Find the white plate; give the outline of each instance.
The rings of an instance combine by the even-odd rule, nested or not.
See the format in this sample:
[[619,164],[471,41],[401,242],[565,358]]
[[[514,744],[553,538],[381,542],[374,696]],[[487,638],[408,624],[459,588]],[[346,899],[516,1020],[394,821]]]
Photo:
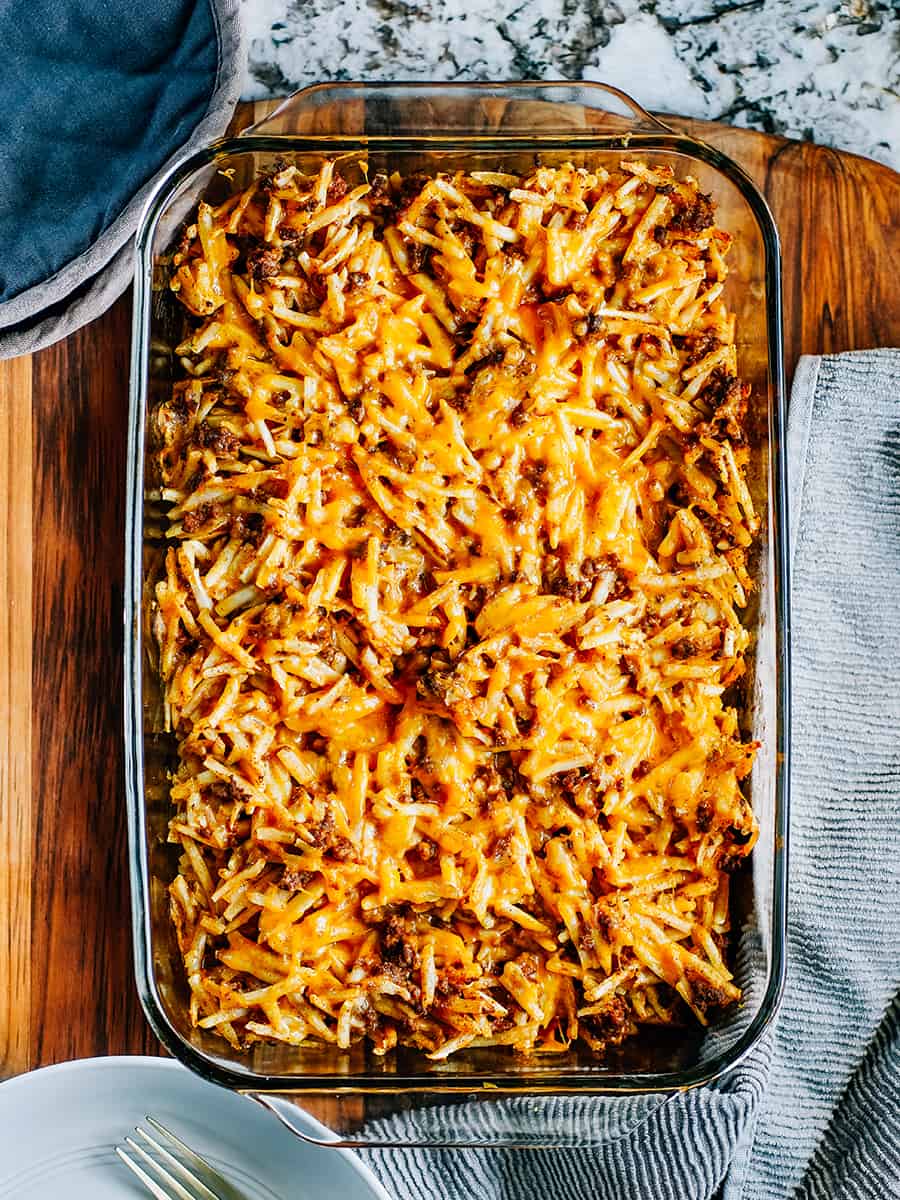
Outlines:
[[350,1151],[312,1146],[287,1131],[275,1116],[254,1101],[204,1081],[174,1061],[147,1057],[109,1057],[74,1061],[38,1070],[0,1084],[0,1199],[9,1200],[131,1200],[147,1194],[115,1156],[113,1147],[150,1113],[179,1136],[251,1200],[391,1200],[368,1167]]

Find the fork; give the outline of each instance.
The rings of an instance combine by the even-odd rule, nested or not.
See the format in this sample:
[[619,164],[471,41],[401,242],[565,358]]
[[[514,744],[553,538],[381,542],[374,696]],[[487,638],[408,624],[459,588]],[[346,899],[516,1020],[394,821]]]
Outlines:
[[173,1133],[149,1115],[145,1119],[159,1137],[154,1137],[138,1124],[134,1131],[154,1153],[154,1157],[132,1137],[125,1137],[124,1144],[115,1147],[116,1154],[157,1200],[246,1200],[239,1192],[227,1182],[202,1158]]

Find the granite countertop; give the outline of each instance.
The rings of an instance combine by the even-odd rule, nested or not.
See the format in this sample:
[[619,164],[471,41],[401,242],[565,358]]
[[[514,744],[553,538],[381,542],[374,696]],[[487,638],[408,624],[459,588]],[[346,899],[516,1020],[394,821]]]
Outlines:
[[553,78],[601,80],[621,86],[649,108],[727,122],[852,150],[900,168],[900,6],[893,0],[551,0],[243,0],[251,39],[245,99],[284,95],[307,84],[333,79],[402,80]]

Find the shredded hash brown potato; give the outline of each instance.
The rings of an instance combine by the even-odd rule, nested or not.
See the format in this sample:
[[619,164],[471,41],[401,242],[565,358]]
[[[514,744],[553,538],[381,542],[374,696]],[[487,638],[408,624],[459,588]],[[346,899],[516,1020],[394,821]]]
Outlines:
[[538,166],[528,178],[490,172],[366,179],[364,163],[344,159],[308,176],[283,162],[217,208],[202,203],[175,257],[171,285],[190,314],[190,333],[177,350],[180,377],[154,414],[162,500],[169,505],[169,550],[155,593],[154,623],[168,724],[179,742],[170,835],[182,854],[170,901],[197,1023],[240,1047],[258,1040],[415,1047],[440,1060],[466,1047],[500,1043],[522,1051],[562,1051],[579,1038],[600,1053],[646,1025],[708,1019],[740,996],[725,960],[729,873],[752,849],[758,828],[739,784],[754,760],[726,691],[743,674],[749,636],[738,615],[752,588],[746,561],[758,524],[747,485],[746,387],[738,381],[733,320],[721,298],[729,236],[715,226],[711,200],[664,169],[622,160],[614,170]]

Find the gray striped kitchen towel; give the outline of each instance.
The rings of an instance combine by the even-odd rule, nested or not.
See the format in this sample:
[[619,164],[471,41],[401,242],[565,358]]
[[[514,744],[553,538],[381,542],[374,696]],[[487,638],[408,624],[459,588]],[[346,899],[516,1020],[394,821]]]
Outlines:
[[[788,441],[792,509],[793,623],[792,861],[788,984],[778,1024],[743,1063],[715,1086],[678,1095],[655,1110],[637,1133],[598,1148],[571,1150],[370,1151],[365,1154],[397,1200],[707,1200],[724,1183],[724,1200],[852,1200],[900,1198],[900,563],[900,349],[801,359],[791,395]],[[545,1103],[571,1106],[571,1122],[591,1121],[590,1101],[561,1099]],[[527,1103],[507,1100],[496,1109],[481,1104],[478,1116],[489,1141],[491,1121],[503,1122],[502,1105]]]

